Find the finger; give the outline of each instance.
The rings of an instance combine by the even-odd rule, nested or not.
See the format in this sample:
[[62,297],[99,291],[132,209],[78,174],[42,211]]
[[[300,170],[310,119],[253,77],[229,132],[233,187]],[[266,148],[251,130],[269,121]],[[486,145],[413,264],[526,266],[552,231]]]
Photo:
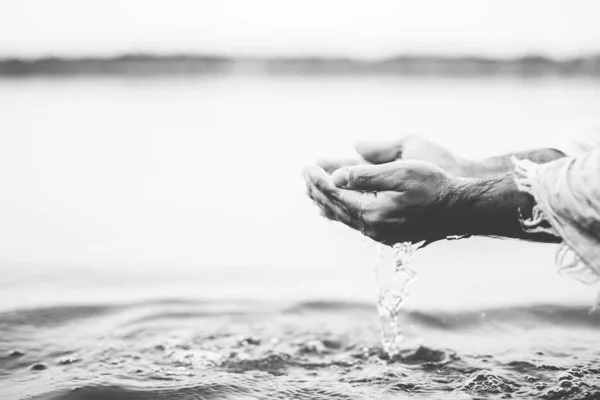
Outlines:
[[319,191],[326,199],[326,203],[336,215],[336,219],[357,230],[364,234],[368,234],[370,231],[369,225],[365,222],[363,214],[367,207],[367,205],[376,199],[376,195],[372,193],[366,193],[353,190],[340,189],[336,187],[329,176],[316,174],[312,176],[315,184],[315,190]]
[[347,166],[360,165],[368,163],[364,159],[360,158],[354,158],[350,159],[322,159],[317,161],[317,165],[322,168],[329,174],[336,170]]
[[374,164],[381,164],[391,162],[401,158],[404,140],[397,140],[393,141],[378,141],[380,142],[370,141],[360,142],[356,144],[356,151],[367,161]]
[[307,179],[311,182],[313,193],[317,202],[321,202],[324,210],[330,209],[334,215],[335,219],[343,223],[367,236],[372,237],[373,233],[372,228],[366,222],[363,215],[369,204],[377,198],[375,194],[337,188],[326,174],[318,169],[307,172]]
[[337,187],[355,190],[374,191],[380,191],[395,190],[402,184],[399,180],[403,166],[402,162],[394,162],[378,165],[367,165],[347,167],[334,171],[331,177],[334,183]]
[[325,171],[318,167],[314,167],[305,170],[305,178],[310,186],[316,202],[320,204],[323,209],[328,209],[334,214],[335,219],[355,229],[360,230],[363,226],[361,218],[361,212],[362,206],[365,200],[360,198],[363,194],[337,188],[333,183]]
[[332,220],[341,222],[355,229],[359,229],[360,225],[357,218],[344,207],[338,204],[338,202],[331,197],[324,194],[324,193],[315,188],[315,201],[319,207],[321,215],[325,216]]
[[328,208],[320,208],[319,212],[321,216],[332,221],[338,221],[336,218],[334,213]]
[[319,167],[312,167],[304,170],[303,172],[310,196],[317,204],[325,214],[332,217],[331,219],[342,221],[346,221],[350,219],[350,217],[343,207],[339,203],[337,199],[337,193],[338,189],[329,181],[330,177]]
[[337,221],[335,215],[331,209],[327,206],[318,202],[316,199],[317,198],[313,191],[312,186],[307,183],[307,194],[310,199],[312,199],[319,209],[319,213],[322,217],[335,221]]

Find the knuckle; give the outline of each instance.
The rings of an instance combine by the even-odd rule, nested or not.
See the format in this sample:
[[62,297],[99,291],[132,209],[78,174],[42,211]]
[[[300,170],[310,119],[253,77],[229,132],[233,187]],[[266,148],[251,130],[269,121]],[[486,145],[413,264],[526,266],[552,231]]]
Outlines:
[[363,186],[369,184],[372,179],[372,177],[364,173],[357,173],[356,171],[352,171],[350,174],[350,181],[353,187],[354,186]]

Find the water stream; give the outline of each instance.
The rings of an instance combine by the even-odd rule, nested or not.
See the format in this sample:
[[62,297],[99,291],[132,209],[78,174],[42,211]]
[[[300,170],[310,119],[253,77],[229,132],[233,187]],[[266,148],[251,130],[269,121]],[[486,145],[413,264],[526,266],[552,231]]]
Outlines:
[[393,255],[393,263],[384,254],[385,250],[383,245],[378,247],[378,254],[375,264],[375,268],[379,289],[377,308],[381,324],[381,333],[383,349],[391,359],[401,352],[405,332],[399,322],[400,310],[409,298],[408,286],[416,279],[417,274],[412,268],[412,263],[417,249],[422,246],[423,242],[413,244],[409,242],[397,243],[392,247]]

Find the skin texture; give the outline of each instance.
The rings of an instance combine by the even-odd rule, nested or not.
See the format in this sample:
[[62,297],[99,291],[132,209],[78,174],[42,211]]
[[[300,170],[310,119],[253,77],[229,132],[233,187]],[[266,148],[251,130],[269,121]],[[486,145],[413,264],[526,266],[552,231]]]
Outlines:
[[453,178],[446,198],[447,204],[443,224],[455,235],[473,235],[512,238],[539,242],[558,243],[562,239],[546,233],[531,233],[524,230],[521,224],[521,218],[530,219],[535,201],[532,196],[519,190],[515,184],[513,175],[511,173],[495,177],[479,179],[475,178]]
[[318,167],[305,169],[305,177],[310,197],[317,203],[327,217],[341,222],[359,231],[377,241],[387,244],[410,240],[415,241],[428,240],[438,229],[436,221],[443,210],[444,196],[448,191],[449,175],[440,168],[432,164],[416,160],[396,162],[373,166],[366,165],[346,168],[335,171],[331,177]]
[[320,160],[317,164],[329,173],[343,167],[365,164],[381,164],[399,160],[419,160],[428,162],[438,166],[451,175],[458,177],[476,177],[481,178],[498,176],[512,171],[513,167],[508,156],[513,156],[519,159],[526,159],[538,163],[546,163],[565,156],[562,152],[548,148],[518,152],[479,160],[468,160],[452,153],[441,145],[419,136],[408,136],[395,141],[381,142],[360,142],[355,146],[359,157],[345,160],[334,160],[328,159]]
[[396,141],[386,142],[362,142],[355,146],[360,157],[347,160],[321,160],[317,166],[309,168],[304,171],[308,194],[320,208],[321,214],[327,218],[341,222],[384,244],[392,244],[403,241],[431,243],[452,236],[469,236],[473,235],[503,237],[545,242],[559,242],[559,238],[543,233],[531,234],[522,229],[520,218],[529,218],[535,201],[531,196],[518,190],[510,173],[513,168],[508,155],[538,163],[549,162],[565,156],[562,152],[550,148],[526,151],[480,160],[468,160],[455,155],[442,146],[419,136],[409,136]]
[[428,244],[452,236],[474,235],[513,238],[545,242],[560,242],[559,238],[545,234],[532,234],[523,230],[519,219],[521,215],[526,218],[531,215],[534,201],[531,196],[518,190],[510,174],[492,178],[456,178],[432,163],[415,160],[406,160],[377,165],[359,165],[335,170],[331,176],[318,166],[307,168],[304,172],[309,196],[313,199],[327,218],[339,221],[379,242],[390,245],[398,242],[409,241],[415,243],[423,240]]

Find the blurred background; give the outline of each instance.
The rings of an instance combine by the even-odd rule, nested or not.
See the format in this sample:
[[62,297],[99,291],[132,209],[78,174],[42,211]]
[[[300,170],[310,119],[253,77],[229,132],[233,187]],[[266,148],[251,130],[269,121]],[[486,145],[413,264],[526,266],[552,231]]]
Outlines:
[[[579,117],[600,114],[600,7],[595,0],[554,1],[511,0],[401,1],[307,0],[299,2],[268,0],[175,1],[108,0],[100,2],[23,0],[2,2],[0,11],[0,307],[6,309],[75,304],[122,303],[152,299],[248,299],[271,300],[330,298],[375,301],[377,291],[372,270],[375,247],[347,228],[323,220],[305,195],[300,169],[321,156],[349,156],[357,139],[398,139],[405,135],[423,135],[466,157],[478,158],[510,151],[548,146]],[[418,274],[409,308],[450,308],[539,302],[591,304],[597,290],[555,274],[554,246],[477,238],[437,244],[420,251],[414,264]]]
[[[514,151],[550,147],[584,116],[600,116],[600,3],[594,0],[302,0],[102,0],[4,0],[0,2],[0,384],[1,399],[279,399],[492,398],[600,398],[599,314],[588,313],[599,289],[558,274],[553,261],[557,246],[484,238],[439,242],[418,251],[412,268],[419,274],[400,313],[379,321],[376,308],[379,287],[374,273],[377,245],[344,226],[323,219],[306,195],[301,169],[324,157],[352,157],[356,140],[399,139],[407,135],[423,135],[463,157],[482,158]],[[382,348],[381,322],[411,354],[391,360]]]

